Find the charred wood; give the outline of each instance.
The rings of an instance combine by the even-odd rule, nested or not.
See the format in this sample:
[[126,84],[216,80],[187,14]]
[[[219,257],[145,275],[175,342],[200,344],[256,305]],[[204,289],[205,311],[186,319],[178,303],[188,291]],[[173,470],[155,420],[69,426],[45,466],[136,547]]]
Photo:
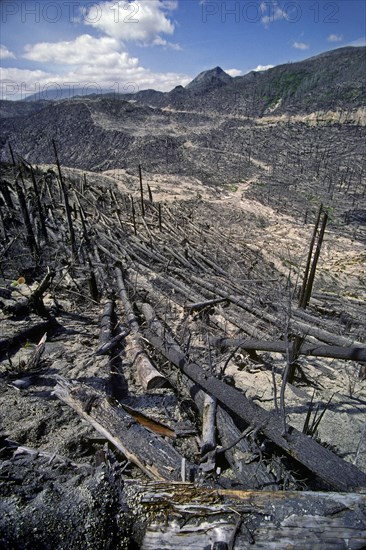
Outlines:
[[138,323],[136,318],[126,290],[121,269],[117,267],[116,274],[119,297],[123,305],[127,321],[131,330],[131,332],[126,340],[125,353],[129,356],[131,364],[135,366],[140,383],[145,390],[160,387],[165,387],[169,384],[164,376],[162,376],[152,364],[145,351],[143,346]]
[[[274,489],[278,488],[274,476],[268,472],[264,463],[256,461],[261,453],[256,444],[242,437],[242,432],[235,423],[229,410],[219,402],[215,404],[217,409],[216,419],[219,438],[226,448],[224,452],[225,456],[232,468],[237,478],[244,487],[251,488],[256,488],[264,486],[268,486]],[[157,318],[154,311],[149,304],[142,304],[141,309],[148,323],[150,329],[162,339],[170,350],[181,356],[183,355],[180,348],[174,339]],[[208,394],[188,376],[182,373],[182,383],[189,391],[199,411],[203,414],[205,398]],[[237,443],[232,447],[233,441]]]
[[[138,422],[121,406],[107,398],[103,393],[98,392],[90,387],[75,383],[59,378],[55,391],[55,395],[74,410],[125,455],[127,459],[136,465],[153,480],[180,480],[182,457],[171,445],[151,431],[147,429]],[[188,471],[194,466],[187,462]]]
[[[366,346],[359,346],[355,345],[350,347],[330,346],[303,343],[298,350],[298,355],[303,355],[357,361],[366,361]],[[249,350],[264,351],[278,353],[286,353],[286,343],[281,341],[246,340],[225,338],[215,338],[211,340],[212,344],[220,348],[239,347],[245,350]]]
[[289,425],[285,433],[281,416],[266,411],[245,397],[242,393],[206,372],[198,365],[187,360],[185,355],[159,334],[159,330],[154,330],[154,321],[145,334],[150,343],[192,380],[198,384],[201,388],[215,397],[224,406],[250,425],[257,429],[292,457],[332,487],[345,491],[356,490],[363,490],[366,486],[366,475],[351,464],[343,460],[319,444],[313,439],[303,434]]
[[282,492],[215,490],[189,484],[175,483],[154,483],[136,484],[129,482],[125,489],[132,506],[138,501],[143,511],[143,517],[149,514],[150,519],[145,525],[141,547],[145,550],[155,550],[159,548],[179,549],[184,548],[222,548],[244,550],[250,547],[266,550],[280,550],[295,546],[304,550],[338,548],[345,548],[350,543],[355,550],[363,548],[366,542],[366,524],[365,520],[366,500],[364,495],[354,494],[310,492]]

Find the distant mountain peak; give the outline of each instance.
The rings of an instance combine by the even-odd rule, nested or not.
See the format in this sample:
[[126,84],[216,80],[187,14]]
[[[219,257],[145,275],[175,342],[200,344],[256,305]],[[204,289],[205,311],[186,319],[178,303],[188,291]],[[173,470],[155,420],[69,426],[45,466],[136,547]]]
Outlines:
[[216,67],[210,70],[204,72],[214,74],[218,76],[224,75],[229,76],[220,66],[216,66]]
[[221,67],[217,66],[215,68],[208,70],[202,72],[189,83],[186,87],[187,90],[196,91],[200,91],[225,85],[231,83],[232,77],[224,71]]

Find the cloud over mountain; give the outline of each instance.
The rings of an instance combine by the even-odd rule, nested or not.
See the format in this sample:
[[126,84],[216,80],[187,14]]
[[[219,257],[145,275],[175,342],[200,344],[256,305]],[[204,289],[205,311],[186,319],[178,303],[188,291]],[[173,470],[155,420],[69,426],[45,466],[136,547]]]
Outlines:
[[172,1],[146,0],[131,3],[110,1],[101,4],[92,4],[90,8],[85,15],[84,19],[84,23],[100,30],[112,37],[125,42],[133,41],[143,44],[157,44],[162,41],[161,34],[170,35],[174,34],[175,24],[168,16],[177,8],[177,2]]

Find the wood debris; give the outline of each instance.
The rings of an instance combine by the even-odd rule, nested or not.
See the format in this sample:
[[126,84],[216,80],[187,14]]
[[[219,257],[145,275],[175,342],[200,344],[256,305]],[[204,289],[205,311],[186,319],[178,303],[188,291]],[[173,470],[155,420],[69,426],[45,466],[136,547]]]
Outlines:
[[[323,318],[312,304],[312,297],[307,286],[306,311],[299,307],[295,292],[288,294],[289,281],[253,249],[209,220],[208,205],[197,200],[169,206],[154,204],[151,188],[144,194],[141,166],[139,172],[140,186],[134,200],[114,187],[89,186],[86,178],[71,181],[61,168],[54,143],[58,170],[46,173],[22,163],[23,191],[17,181],[7,184],[2,208],[9,219],[7,233],[10,245],[1,250],[1,268],[5,278],[0,289],[0,303],[5,330],[0,339],[1,375],[8,391],[15,391],[21,407],[44,406],[51,416],[54,407],[61,407],[62,415],[97,442],[94,470],[79,482],[97,484],[98,471],[106,475],[105,488],[122,515],[135,514],[132,523],[140,529],[140,548],[212,547],[219,548],[283,548],[296,538],[302,548],[340,547],[351,539],[353,548],[361,548],[366,542],[365,502],[366,472],[361,459],[362,440],[354,441],[354,465],[314,434],[303,433],[289,422],[286,391],[304,392],[318,382],[309,378],[307,361],[316,360],[321,373],[337,372],[346,360],[362,369],[366,352],[361,336],[366,321],[350,314],[357,337],[343,330],[342,318]],[[253,371],[266,374],[273,385],[271,407],[258,395],[246,395],[235,376],[247,366],[248,377]],[[0,482],[21,484],[17,461],[27,447],[4,434],[0,451],[7,459]],[[53,456],[62,457],[56,435],[52,440],[55,448],[33,456],[40,469]],[[35,429],[40,444],[44,433],[48,433],[47,421],[36,420]],[[32,285],[26,298],[13,289],[28,282]],[[23,223],[25,230],[21,238],[12,233]],[[292,384],[284,374],[287,364],[292,370]],[[40,201],[31,199],[35,181]],[[334,401],[327,397],[322,404],[332,409]],[[325,357],[338,362],[334,365],[322,362]],[[22,383],[10,385],[15,375]],[[285,381],[276,388],[281,373]],[[20,424],[14,432],[22,435]],[[34,376],[28,385],[25,377]]]

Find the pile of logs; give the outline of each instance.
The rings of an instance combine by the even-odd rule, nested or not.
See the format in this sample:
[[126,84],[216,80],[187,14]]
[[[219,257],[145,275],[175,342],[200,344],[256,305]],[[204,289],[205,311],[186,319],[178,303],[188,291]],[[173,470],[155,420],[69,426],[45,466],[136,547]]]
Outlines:
[[[71,292],[85,308],[90,301],[100,310],[99,343],[88,360],[97,363],[101,358],[109,375],[100,386],[58,376],[54,394],[97,430],[119,452],[144,473],[145,482],[125,478],[126,503],[139,514],[145,529],[140,546],[146,549],[186,547],[199,548],[285,548],[362,548],[366,543],[366,474],[313,438],[288,424],[282,404],[286,381],[286,367],[279,401],[274,397],[274,410],[268,411],[241,392],[224,370],[239,348],[255,360],[260,352],[284,354],[284,365],[295,365],[300,356],[328,357],[365,363],[366,345],[336,333],[334,321],[320,317],[315,308],[297,308],[295,292],[289,305],[285,279],[234,235],[225,235],[209,218],[192,220],[193,214],[206,206],[185,203],[175,207],[155,203],[149,187],[149,201],[144,196],[140,167],[140,200],[120,194],[116,188],[91,187],[84,177],[81,181],[65,182],[54,142],[57,169],[44,174],[21,160],[8,169],[1,183],[3,232],[7,241],[1,248],[1,268],[5,280],[14,279],[20,263],[10,257],[18,240],[24,240],[28,251],[28,270],[43,274],[42,282],[24,299],[15,299],[4,286],[0,297],[3,314],[15,318],[27,312],[37,317],[37,322],[0,340],[1,359],[9,357],[27,340],[38,342],[43,333],[50,339],[60,330],[57,311],[45,306],[44,293]],[[155,406],[164,409],[167,396],[174,396],[174,416],[168,420],[150,413],[147,404],[153,395]],[[43,337],[30,370],[35,369],[46,342]],[[26,230],[23,236],[14,233],[22,222]],[[361,320],[355,315],[355,329],[360,329]]]

